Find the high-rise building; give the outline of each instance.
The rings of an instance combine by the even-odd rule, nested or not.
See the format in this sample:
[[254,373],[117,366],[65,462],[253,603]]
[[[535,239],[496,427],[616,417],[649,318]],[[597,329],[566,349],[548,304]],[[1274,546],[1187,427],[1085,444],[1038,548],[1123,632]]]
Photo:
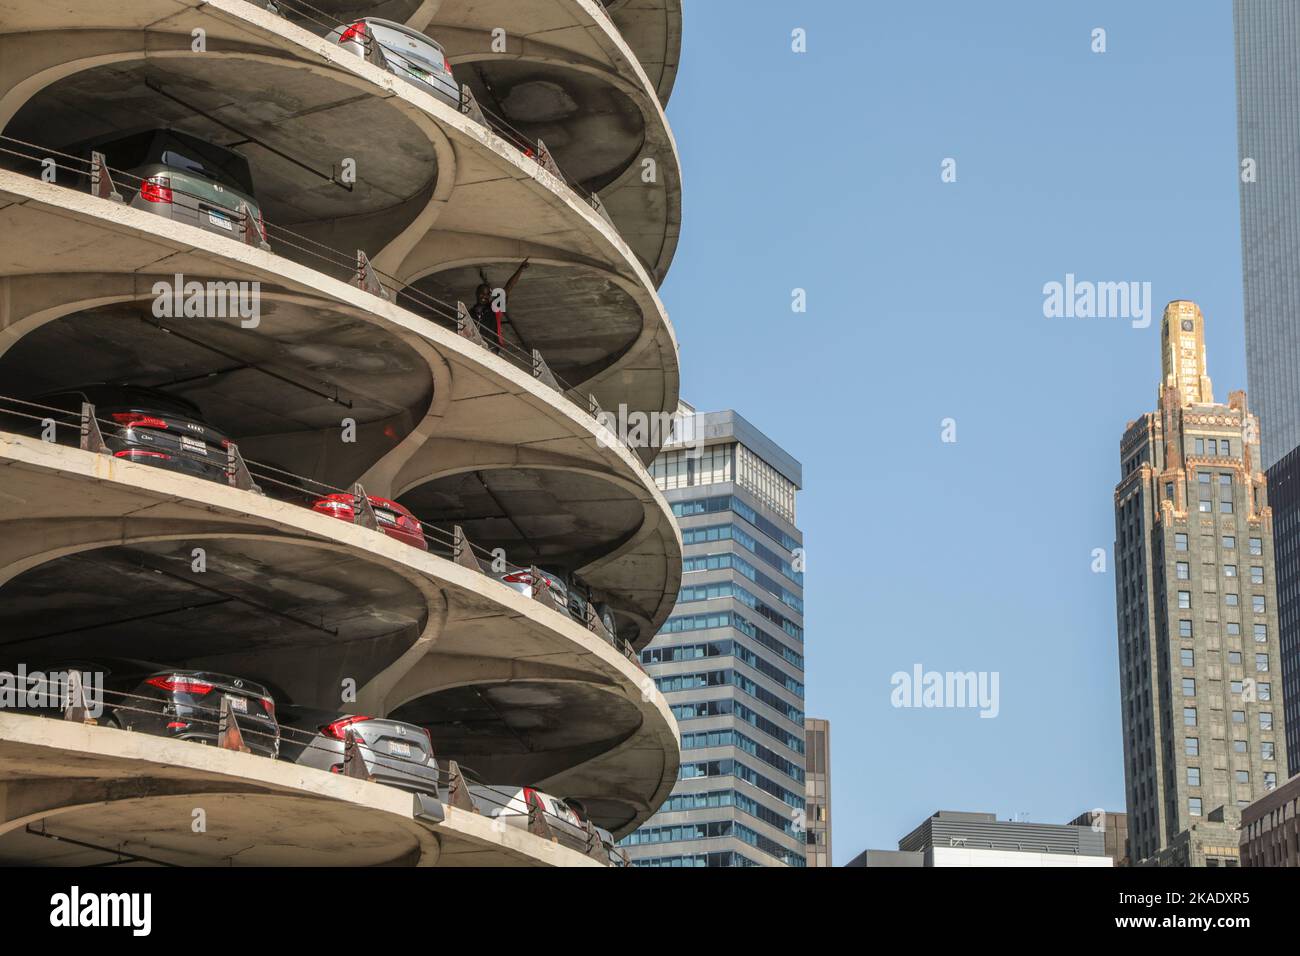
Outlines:
[[1236,0],[1234,10],[1237,87],[1244,309],[1249,390],[1263,425],[1261,466],[1266,470],[1275,520],[1275,541],[1282,680],[1287,690],[1284,722],[1291,774],[1300,773],[1300,335],[1296,334],[1295,317],[1300,314],[1300,195],[1294,185],[1300,181],[1300,11],[1291,0]]
[[1103,834],[1105,854],[1114,860],[1116,866],[1126,866],[1130,865],[1127,814],[1122,812],[1111,812],[1097,808],[1081,814],[1068,823],[1073,826],[1087,826]]
[[832,867],[831,817],[830,721],[811,717],[805,719],[806,763],[806,865],[810,867]]
[[1282,713],[1271,513],[1259,460],[1259,428],[1242,392],[1231,392],[1227,405],[1215,403],[1206,364],[1203,315],[1192,301],[1173,301],[1164,310],[1161,332],[1163,374],[1156,411],[1128,424],[1120,446],[1121,479],[1115,490],[1116,596],[1129,839],[1132,861],[1170,865],[1236,864],[1240,810],[1285,777],[1286,744],[1274,719]]
[[678,783],[657,813],[621,842],[636,866],[805,866],[806,816],[802,536],[796,525],[795,499],[802,482],[802,465],[733,410],[696,414],[687,406],[686,424],[653,462],[651,472],[676,514],[683,536],[683,582],[673,613],[640,658],[667,700],[681,728],[682,752]]

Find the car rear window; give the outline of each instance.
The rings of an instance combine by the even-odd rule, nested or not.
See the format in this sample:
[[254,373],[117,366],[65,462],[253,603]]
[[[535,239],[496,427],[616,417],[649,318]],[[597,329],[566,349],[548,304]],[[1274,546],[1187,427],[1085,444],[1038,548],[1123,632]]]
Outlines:
[[[411,32],[403,31],[371,22],[371,28],[386,53],[395,53],[417,60],[434,68],[439,72],[443,72],[444,60],[444,50],[435,42],[421,35]],[[411,46],[412,40],[416,46]]]
[[247,162],[243,157],[229,150],[189,137],[184,137],[173,134],[162,134],[155,146],[158,161],[169,167],[198,175],[249,194],[253,193],[252,181]]

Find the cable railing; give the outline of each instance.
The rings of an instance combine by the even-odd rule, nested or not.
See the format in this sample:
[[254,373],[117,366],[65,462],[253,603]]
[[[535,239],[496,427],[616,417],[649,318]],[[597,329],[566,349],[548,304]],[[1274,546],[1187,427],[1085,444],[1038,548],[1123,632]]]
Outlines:
[[[478,103],[468,84],[458,84],[460,92],[459,107],[461,113],[475,120],[556,177],[612,226],[617,228],[597,194],[565,174],[542,140],[533,138],[521,131],[498,113]],[[395,61],[409,68],[414,63],[408,52],[381,41],[367,25],[364,29],[356,29],[363,23],[343,21],[303,0],[273,0],[272,7],[283,17],[287,10],[324,31],[327,36],[338,30],[351,31],[352,36],[365,50],[366,59],[383,69],[387,69],[389,61]]]
[[[527,816],[530,831],[565,843],[580,852],[622,866],[629,865],[626,852],[605,843],[595,827],[585,820],[580,827],[547,807],[542,795],[530,787],[468,783],[467,773],[477,779],[478,774],[454,760],[438,761],[426,728],[383,719],[386,724],[408,726],[426,735],[430,745],[418,759],[408,754],[380,751],[348,722],[338,739],[327,737],[329,724],[310,730],[277,721],[273,699],[250,692],[245,699],[262,700],[267,715],[256,719],[239,715],[231,703],[232,696],[223,692],[220,707],[190,699],[182,702],[102,686],[87,688],[86,672],[53,671],[24,674],[25,692],[42,703],[14,709],[84,723],[100,724],[131,732],[139,719],[166,720],[176,734],[156,733],[163,738],[214,742],[219,748],[254,753],[249,741],[275,758],[303,765],[303,754],[318,752],[328,758],[329,772],[424,793],[473,813],[491,816]],[[522,791],[526,813],[520,813],[519,800],[504,796],[499,790]],[[276,727],[274,734],[256,727],[269,723]],[[360,715],[340,715],[334,720],[345,722]],[[223,689],[210,686],[200,697]],[[290,744],[291,756],[283,754],[285,741]]]
[[[179,442],[162,445],[133,440],[132,430],[157,431],[131,422],[98,416],[94,405],[83,400],[80,409],[71,409],[0,394],[0,427],[23,434],[37,433],[58,444],[60,424],[76,434],[80,449],[126,459],[140,458],[146,463],[180,461],[206,478],[332,516],[409,543],[418,539],[426,550],[523,593],[580,624],[612,646],[639,669],[645,670],[630,642],[609,628],[596,612],[591,596],[576,595],[577,603],[570,600],[567,582],[561,595],[551,581],[557,576],[533,565],[512,564],[499,549],[489,549],[471,541],[459,524],[448,529],[424,520],[405,510],[396,513],[366,493],[360,482],[345,489],[242,456],[236,443],[224,438],[224,460],[214,451],[197,452]],[[275,489],[270,495],[263,486]]]
[[0,154],[38,165],[42,171],[31,173],[36,179],[53,170],[55,186],[60,169],[78,180],[86,179],[90,194],[123,204],[131,201],[119,189],[119,184],[130,191],[133,198],[143,193],[150,202],[173,205],[178,196],[191,201],[196,219],[206,213],[209,218],[221,219],[249,245],[271,251],[272,244],[297,250],[302,256],[322,264],[314,267],[325,274],[350,274],[351,284],[418,317],[453,331],[555,390],[598,422],[602,441],[620,444],[635,454],[635,447],[620,430],[605,427],[603,409],[594,395],[588,393],[584,404],[577,386],[552,370],[540,350],[526,348],[494,330],[481,327],[462,302],[451,303],[375,267],[361,249],[350,254],[290,228],[268,220],[241,199],[233,219],[227,206],[218,206],[208,197],[183,189],[170,178],[160,174],[145,178],[108,165],[102,153],[92,151],[89,157],[79,156],[0,134]]

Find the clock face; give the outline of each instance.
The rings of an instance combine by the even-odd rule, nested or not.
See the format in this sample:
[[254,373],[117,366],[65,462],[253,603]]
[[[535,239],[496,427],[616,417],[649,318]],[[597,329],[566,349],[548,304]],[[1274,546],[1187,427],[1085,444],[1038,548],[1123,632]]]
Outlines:
[[1190,332],[1194,330],[1194,323],[1190,320],[1184,319],[1181,324],[1183,331]]

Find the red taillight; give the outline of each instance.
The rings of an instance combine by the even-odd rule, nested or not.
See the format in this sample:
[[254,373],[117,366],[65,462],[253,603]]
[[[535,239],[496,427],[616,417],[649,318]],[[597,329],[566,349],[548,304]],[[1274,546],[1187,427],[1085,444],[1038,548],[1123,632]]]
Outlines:
[[268,715],[274,717],[275,713],[275,702],[270,698],[262,698],[262,703],[265,710]]
[[153,458],[163,460],[172,460],[172,456],[160,452],[137,449],[129,449],[120,451],[114,453],[115,458],[132,458],[142,457]]
[[190,726],[188,723],[176,721],[172,721],[167,724],[167,729],[186,729]]
[[452,67],[449,60],[444,56],[443,66],[444,70],[448,75],[452,75]]
[[332,514],[336,517],[352,520],[353,515],[353,506],[350,499],[346,500],[340,500],[328,498],[323,498],[314,503],[313,510]]
[[174,675],[169,677],[162,676],[150,678],[145,683],[172,693],[185,693],[203,696],[213,691],[213,685],[193,678]]
[[170,178],[158,176],[143,181],[141,185],[140,196],[147,201],[158,203],[169,204],[173,203],[173,193],[170,187]]
[[321,733],[336,740],[345,741],[347,728],[357,723],[372,719],[371,717],[354,715],[343,718],[320,728]]
[[128,412],[118,412],[111,415],[114,421],[129,426],[162,429],[168,429],[167,422],[159,418],[140,413]]
[[502,580],[509,583],[515,583],[531,585],[533,581],[531,573],[527,571],[518,571],[503,576]]
[[341,44],[358,39],[364,39],[366,35],[366,23],[363,21],[359,21],[346,28],[340,37],[338,42]]

